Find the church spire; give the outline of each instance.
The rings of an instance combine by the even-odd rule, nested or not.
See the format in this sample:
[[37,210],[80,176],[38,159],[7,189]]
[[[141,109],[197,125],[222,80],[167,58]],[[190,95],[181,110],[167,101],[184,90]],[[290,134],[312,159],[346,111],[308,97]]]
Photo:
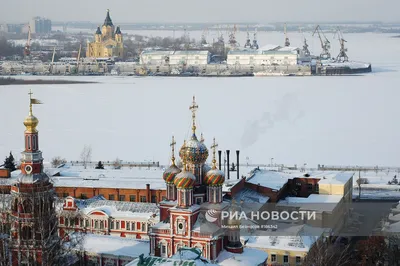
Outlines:
[[110,12],[109,8],[108,10],[107,8],[107,13],[106,18],[104,22],[103,26],[113,26],[112,20],[111,19],[109,11]]
[[29,113],[27,117],[25,118],[24,123],[24,124],[26,128],[26,133],[37,133],[37,132],[36,128],[39,122],[39,120],[33,115],[32,106],[34,104],[39,104],[43,103],[38,100],[33,98],[32,97],[32,92],[31,89],[29,93],[30,102],[29,109]]

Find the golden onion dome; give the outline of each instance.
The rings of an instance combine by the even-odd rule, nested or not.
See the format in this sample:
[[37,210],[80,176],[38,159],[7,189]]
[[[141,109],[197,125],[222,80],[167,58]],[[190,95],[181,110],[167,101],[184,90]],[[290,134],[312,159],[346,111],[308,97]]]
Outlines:
[[183,171],[176,175],[174,181],[175,186],[179,189],[183,189],[192,188],[196,180],[196,178],[191,172],[184,170]]
[[208,150],[204,143],[198,140],[195,134],[193,134],[190,140],[186,141],[184,144],[181,148],[179,154],[182,159],[185,158],[185,159],[188,164],[192,164],[197,165],[205,163],[209,155]]
[[206,175],[204,179],[204,183],[209,186],[218,186],[223,184],[225,180],[225,177],[224,172],[221,171],[215,167],[212,168],[214,169],[212,169],[206,173]]
[[163,179],[164,179],[166,183],[174,183],[174,180],[177,174],[178,174],[182,171],[174,164],[171,165],[171,166],[164,171],[163,175]]
[[24,124],[26,128],[26,132],[32,133],[36,133],[37,132],[36,128],[39,122],[39,120],[34,116],[33,115],[31,111],[28,116],[25,118],[24,123]]

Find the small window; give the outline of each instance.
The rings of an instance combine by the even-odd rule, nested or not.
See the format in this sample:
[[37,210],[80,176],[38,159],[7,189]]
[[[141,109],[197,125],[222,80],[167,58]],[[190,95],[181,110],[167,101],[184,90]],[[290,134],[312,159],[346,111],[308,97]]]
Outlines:
[[146,196],[140,196],[140,202],[146,202]]
[[98,221],[96,220],[94,224],[94,228],[98,229],[99,225],[98,226]]
[[119,197],[119,201],[125,201],[125,195],[120,195]]
[[319,184],[316,184],[315,187],[315,192],[319,193]]
[[155,196],[151,196],[151,202],[153,203],[157,203],[157,197]]
[[313,184],[307,184],[308,191],[311,192],[313,191]]
[[75,224],[75,220],[76,219],[72,218],[70,220],[70,226],[74,226]]
[[146,223],[142,223],[141,226],[141,228],[142,232],[146,232]]
[[136,196],[134,195],[130,195],[130,202],[136,202]]
[[114,200],[115,198],[113,194],[109,194],[109,200]]
[[271,257],[271,262],[276,262],[276,254],[272,254]]
[[162,196],[162,201],[166,201],[168,199],[164,196]]
[[296,264],[300,264],[301,262],[301,257],[300,256],[296,256]]
[[83,199],[87,199],[87,195],[85,193],[81,193],[81,197],[79,198]]
[[31,150],[31,140],[30,136],[27,136],[28,140],[28,150]]
[[196,204],[201,205],[203,201],[203,198],[201,197],[196,197]]
[[100,229],[104,229],[104,221],[100,221]]
[[69,195],[69,193],[63,193],[63,197],[68,197]]
[[131,231],[135,231],[135,227],[136,223],[134,222],[132,222],[131,225]]
[[119,230],[120,228],[120,223],[118,220],[116,223],[116,229]]
[[87,218],[85,221],[85,227],[89,227],[89,220]]
[[110,229],[114,229],[114,221],[111,221],[110,224]]
[[130,230],[130,222],[127,222],[126,225],[126,230]]
[[283,258],[283,263],[288,263],[289,262],[289,258],[288,255],[284,255]]

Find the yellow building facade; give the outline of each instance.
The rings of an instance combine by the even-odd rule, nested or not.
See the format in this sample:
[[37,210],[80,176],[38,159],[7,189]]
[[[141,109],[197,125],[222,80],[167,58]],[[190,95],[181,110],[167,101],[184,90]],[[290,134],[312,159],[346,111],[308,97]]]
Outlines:
[[97,29],[94,42],[89,42],[87,46],[86,57],[96,58],[113,57],[123,58],[123,39],[121,31],[119,26],[115,29],[111,19],[109,10],[107,10],[107,14],[104,23],[101,28],[101,30],[99,26]]

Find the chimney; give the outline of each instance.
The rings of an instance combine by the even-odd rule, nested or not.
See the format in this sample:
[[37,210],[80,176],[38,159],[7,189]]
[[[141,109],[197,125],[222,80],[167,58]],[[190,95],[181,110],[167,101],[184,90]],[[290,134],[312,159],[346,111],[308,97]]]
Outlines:
[[219,161],[219,170],[222,170],[221,163],[222,151],[220,150],[218,151]]
[[239,155],[240,151],[238,150],[236,150],[237,162],[236,168],[237,174],[237,178],[239,181]]
[[227,158],[227,178],[229,181],[230,177],[230,167],[229,169],[230,165],[229,162],[229,158],[230,150],[226,150]]
[[147,196],[146,199],[147,197],[146,201],[148,202],[151,202],[151,197],[150,184],[146,184],[146,191]]

